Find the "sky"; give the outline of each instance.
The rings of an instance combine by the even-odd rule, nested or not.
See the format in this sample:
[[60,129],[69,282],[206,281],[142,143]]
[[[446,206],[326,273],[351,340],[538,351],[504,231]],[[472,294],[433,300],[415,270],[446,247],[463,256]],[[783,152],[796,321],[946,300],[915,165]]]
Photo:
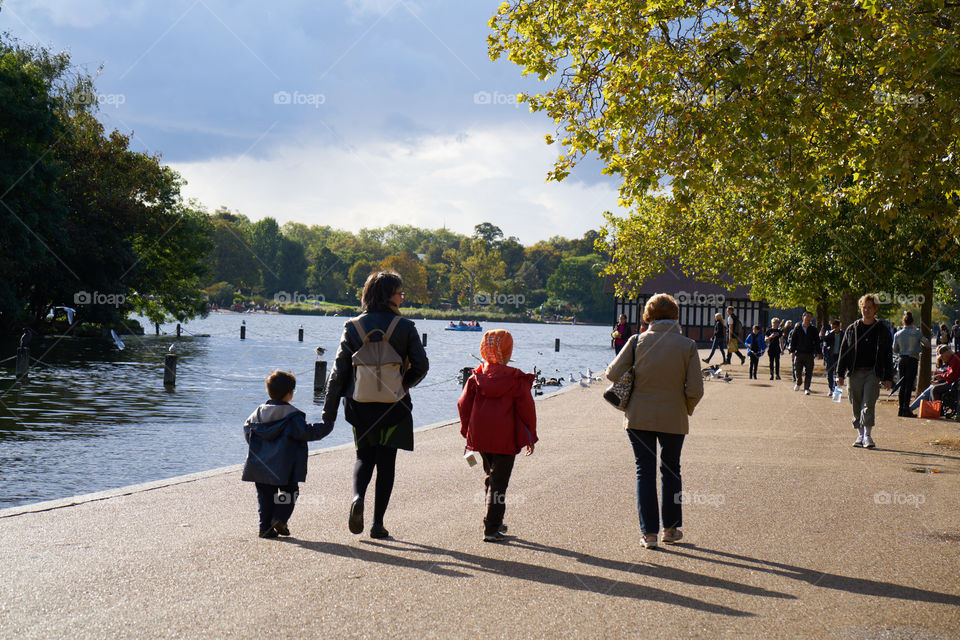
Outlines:
[[100,119],[107,127],[132,135],[133,150],[157,153],[188,182],[182,192],[211,211],[222,205],[256,220],[265,217],[353,230],[401,223],[471,234],[476,223],[491,222],[526,245],[557,235],[573,238],[603,225],[602,211],[617,209],[616,182],[600,174],[598,161],[587,163],[562,183],[544,181],[560,147],[545,145],[544,135],[557,133],[552,121],[515,102],[518,91],[546,91],[553,85],[522,77],[520,68],[505,60],[490,61],[487,50],[488,20],[502,0],[322,0],[318,1],[184,0],[2,0],[0,29],[24,42],[70,52],[74,65],[96,77]]

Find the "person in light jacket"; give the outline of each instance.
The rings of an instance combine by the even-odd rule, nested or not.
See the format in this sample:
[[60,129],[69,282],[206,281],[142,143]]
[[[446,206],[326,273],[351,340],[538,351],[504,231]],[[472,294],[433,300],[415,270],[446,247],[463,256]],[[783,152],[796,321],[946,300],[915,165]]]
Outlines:
[[[634,453],[637,479],[636,496],[644,548],[657,547],[661,520],[664,528],[662,541],[667,544],[677,543],[681,538],[683,492],[680,468],[680,457],[685,436],[689,430],[688,418],[703,395],[703,384],[696,343],[681,334],[678,322],[679,308],[674,298],[667,294],[656,294],[648,300],[642,317],[650,324],[649,330],[631,338],[606,371],[607,378],[615,382],[632,367],[634,374],[634,384],[625,412],[625,426]],[[658,505],[656,475],[658,442],[660,447],[662,504]]]

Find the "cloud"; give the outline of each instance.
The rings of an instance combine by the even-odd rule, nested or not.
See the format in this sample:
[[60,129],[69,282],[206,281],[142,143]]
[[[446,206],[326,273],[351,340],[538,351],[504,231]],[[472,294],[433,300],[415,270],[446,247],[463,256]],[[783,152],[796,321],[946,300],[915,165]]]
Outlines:
[[554,148],[547,146],[525,126],[504,125],[469,130],[456,135],[433,135],[405,141],[375,140],[357,147],[313,141],[276,147],[256,156],[226,157],[197,162],[171,164],[188,182],[183,194],[198,199],[210,209],[223,205],[256,219],[271,216],[282,222],[293,221],[354,230],[394,224],[409,224],[429,228],[445,227],[469,235],[477,223],[490,222],[500,227],[506,236],[516,235],[525,245],[556,235],[576,237],[603,224],[602,211],[617,208],[616,185],[611,181],[588,184],[584,182],[546,183],[544,178],[554,159]]

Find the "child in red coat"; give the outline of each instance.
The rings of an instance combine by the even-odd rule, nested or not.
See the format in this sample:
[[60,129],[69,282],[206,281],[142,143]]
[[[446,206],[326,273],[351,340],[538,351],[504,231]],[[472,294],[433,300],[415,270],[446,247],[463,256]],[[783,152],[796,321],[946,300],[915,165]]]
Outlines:
[[484,541],[494,542],[503,541],[505,503],[505,495],[516,456],[525,446],[527,456],[531,455],[538,439],[536,433],[536,410],[531,392],[534,376],[507,365],[512,354],[513,342],[511,334],[504,330],[486,331],[482,338],[481,355],[484,361],[467,381],[458,405],[462,434],[466,439],[466,449],[480,453],[485,473],[486,516],[484,520]]

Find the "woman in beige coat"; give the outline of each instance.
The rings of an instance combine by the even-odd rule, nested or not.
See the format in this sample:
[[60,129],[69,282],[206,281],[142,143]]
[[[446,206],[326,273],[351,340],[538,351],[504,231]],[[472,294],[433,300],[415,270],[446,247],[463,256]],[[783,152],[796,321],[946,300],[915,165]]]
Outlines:
[[[664,528],[663,543],[672,544],[682,539],[682,485],[680,469],[680,456],[685,435],[688,431],[688,418],[703,395],[703,381],[695,342],[681,334],[678,322],[679,308],[673,297],[667,294],[656,294],[646,303],[643,318],[649,325],[649,330],[631,338],[607,369],[606,376],[614,382],[633,366],[634,384],[625,413],[625,425],[635,455],[637,483],[636,494],[640,524],[644,536],[643,545],[648,548],[657,547],[661,516]],[[657,443],[660,447],[662,494],[659,509],[656,490]]]

